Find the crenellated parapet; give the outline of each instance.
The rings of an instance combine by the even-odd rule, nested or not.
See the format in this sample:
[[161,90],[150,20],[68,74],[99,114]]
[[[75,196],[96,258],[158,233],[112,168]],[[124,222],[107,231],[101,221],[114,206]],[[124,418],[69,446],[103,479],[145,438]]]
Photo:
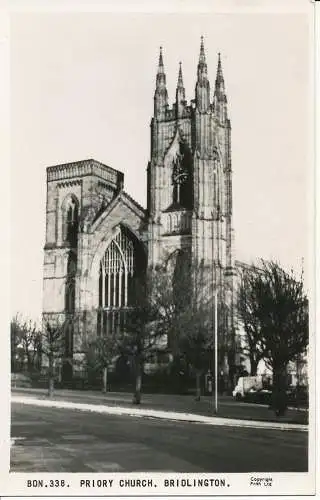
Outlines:
[[116,170],[93,159],[88,159],[75,162],[51,166],[47,168],[47,182],[58,181],[69,179],[79,178],[92,175],[101,179],[107,181],[108,185],[116,189],[121,187],[123,184],[124,177],[123,173]]

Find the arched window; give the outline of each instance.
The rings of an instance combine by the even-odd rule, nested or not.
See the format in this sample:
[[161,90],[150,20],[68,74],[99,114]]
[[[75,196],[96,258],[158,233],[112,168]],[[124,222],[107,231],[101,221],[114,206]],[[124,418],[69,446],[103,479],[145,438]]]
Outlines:
[[181,141],[179,145],[179,152],[173,162],[172,167],[173,198],[171,202],[175,205],[181,206],[188,209],[191,209],[193,204],[192,170],[192,156],[188,147],[184,141]]
[[79,207],[77,199],[73,195],[67,198],[64,204],[63,213],[63,237],[64,241],[71,245],[69,246],[76,247],[77,245],[78,228],[79,216]]
[[75,287],[76,283],[77,261],[77,252],[72,249],[71,248],[68,255],[67,266],[67,275],[65,289],[65,311],[68,313],[73,313],[75,309]]
[[123,331],[125,325],[128,312],[135,306],[137,302],[135,294],[137,280],[140,285],[146,270],[146,257],[141,245],[124,226],[119,226],[115,235],[106,250],[100,262],[98,282],[99,294],[99,300],[97,330],[97,335],[116,335]]
[[184,233],[188,228],[187,220],[188,214],[184,213],[182,214],[181,215],[181,229]]
[[173,230],[174,232],[178,232],[179,230],[179,218],[177,213],[173,214]]
[[215,215],[216,219],[219,219],[221,215],[222,207],[222,185],[221,185],[223,178],[222,180],[221,164],[220,164],[218,151],[214,148],[214,166],[213,170],[214,178],[213,176],[214,186],[214,199]]
[[133,302],[133,286],[135,270],[135,254],[134,243],[125,230],[119,228],[117,235],[111,242],[106,251],[100,263],[99,282],[99,307],[111,309],[117,309],[131,306]]

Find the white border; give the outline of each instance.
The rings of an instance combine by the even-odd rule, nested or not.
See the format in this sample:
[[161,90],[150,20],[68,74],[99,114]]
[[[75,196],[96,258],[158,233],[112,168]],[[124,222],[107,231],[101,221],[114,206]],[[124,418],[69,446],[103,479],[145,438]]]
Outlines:
[[[21,11],[62,12],[74,11],[87,12],[97,11],[110,12],[177,12],[206,12],[211,11],[220,12],[246,13],[279,12],[309,12],[311,16],[315,5],[309,0],[247,0],[246,2],[226,0],[217,1],[213,4],[211,0],[201,1],[187,0],[183,1],[171,0],[152,2],[146,0],[138,2],[107,0],[97,1],[90,3],[79,0],[32,1],[22,0],[11,0],[6,11],[0,11],[0,61],[1,65],[0,98],[0,142],[1,166],[10,166],[10,158],[9,131],[8,133],[10,84],[9,79],[9,13]],[[39,474],[2,474],[9,468],[9,441],[8,436],[10,416],[9,400],[6,396],[10,387],[9,364],[9,346],[8,337],[4,334],[8,329],[10,318],[10,287],[9,270],[10,246],[10,219],[5,215],[9,213],[10,193],[9,168],[1,168],[1,202],[3,226],[1,230],[1,313],[2,320],[0,359],[1,372],[0,385],[2,397],[1,406],[0,495],[38,495],[39,490],[26,489],[25,484],[26,478],[39,477]],[[261,491],[261,494],[283,495],[309,495],[313,493],[313,475],[310,471],[308,474],[262,474],[273,478],[274,484],[271,491]],[[41,478],[48,480],[55,478],[64,479],[70,483],[68,494],[83,496],[94,495],[121,495],[125,494],[140,495],[151,495],[156,492],[145,489],[128,492],[121,488],[105,491],[98,489],[83,490],[79,488],[79,480],[84,478],[106,478],[105,474],[41,474]],[[202,477],[225,477],[230,485],[225,495],[253,495],[254,491],[247,486],[251,474],[203,474]],[[316,441],[314,418],[310,430],[309,464],[312,470],[315,466],[314,455],[314,445]],[[310,346],[310,374],[314,375],[316,364],[316,351],[315,336],[312,335]],[[315,330],[315,318],[320,319],[316,305],[315,296],[313,292],[311,307],[311,332]],[[170,495],[200,495],[201,491],[188,491],[176,488]],[[310,248],[319,247],[320,243],[319,229],[317,224],[317,232],[310,239]],[[317,297],[319,293],[319,264],[313,252],[310,261],[316,266],[317,280]],[[161,483],[164,474],[154,473],[152,474],[143,474],[143,479],[150,476]],[[320,196],[319,174],[317,172],[312,180],[316,180],[317,197]],[[314,107],[314,96],[311,90],[309,104],[312,115]],[[311,398],[310,416],[315,414],[315,398]],[[311,394],[315,391],[315,377],[311,376]],[[54,495],[65,496],[66,491],[54,489]],[[121,476],[142,478],[142,474],[121,474]],[[169,491],[161,491],[160,485],[157,492],[169,497]],[[320,10],[317,4],[317,21],[319,27],[320,19]],[[219,491],[213,491],[214,496],[224,494]],[[320,111],[318,98],[317,104],[318,120]],[[107,474],[108,478],[117,477],[113,474]],[[311,215],[315,216],[312,202]],[[312,32],[310,44],[314,44]],[[319,409],[319,396],[317,396],[317,406]],[[320,44],[318,27],[317,38]],[[313,162],[313,153],[309,162]],[[313,133],[310,137],[313,144]],[[315,147],[311,144],[312,153]],[[187,478],[191,475],[181,475]],[[209,494],[205,490],[202,494]],[[318,60],[320,52],[318,47]],[[165,474],[168,478],[172,475]]]

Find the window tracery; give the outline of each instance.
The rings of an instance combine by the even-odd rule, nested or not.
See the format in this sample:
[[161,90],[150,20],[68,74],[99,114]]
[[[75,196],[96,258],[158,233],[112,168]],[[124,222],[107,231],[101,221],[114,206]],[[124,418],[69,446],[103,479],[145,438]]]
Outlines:
[[179,148],[172,163],[172,183],[173,187],[172,196],[173,196],[172,201],[173,205],[181,206],[188,209],[192,207],[192,181],[191,168],[192,158],[186,144],[182,140],[179,144]]
[[135,263],[134,246],[133,242],[123,230],[119,229],[118,233],[108,247],[100,263],[99,284],[99,306],[104,308],[113,309],[125,307],[129,307],[132,303],[133,282],[135,270]]
[[117,233],[108,246],[100,263],[99,274],[99,284],[98,335],[116,335],[124,329],[127,313],[134,306],[135,300],[135,281],[138,274],[141,277],[145,270],[145,262],[143,254],[137,246],[135,242],[126,229],[120,226]]

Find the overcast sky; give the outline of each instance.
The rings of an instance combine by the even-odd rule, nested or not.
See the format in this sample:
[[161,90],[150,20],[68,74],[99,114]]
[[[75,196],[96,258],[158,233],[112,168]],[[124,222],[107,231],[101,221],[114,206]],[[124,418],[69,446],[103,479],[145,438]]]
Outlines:
[[221,51],[232,129],[232,147],[235,253],[236,259],[248,261],[259,258],[275,258],[285,267],[300,268],[302,257],[308,265],[308,225],[308,205],[312,200],[310,187],[312,181],[308,145],[308,102],[309,90],[308,20],[303,14],[230,14],[226,15],[190,14],[94,14],[20,14],[12,17],[11,32],[11,52],[12,184],[12,312],[19,311],[29,317],[39,317],[42,305],[42,272],[45,229],[46,167],[50,165],[93,158],[125,173],[125,190],[145,207],[146,203],[146,168],[150,153],[150,121],[153,110],[153,98],[159,49],[162,44],[170,102],[174,98],[179,60],[182,64],[187,99],[193,99],[201,35],[204,36],[210,83],[213,88],[216,71],[217,53]]

